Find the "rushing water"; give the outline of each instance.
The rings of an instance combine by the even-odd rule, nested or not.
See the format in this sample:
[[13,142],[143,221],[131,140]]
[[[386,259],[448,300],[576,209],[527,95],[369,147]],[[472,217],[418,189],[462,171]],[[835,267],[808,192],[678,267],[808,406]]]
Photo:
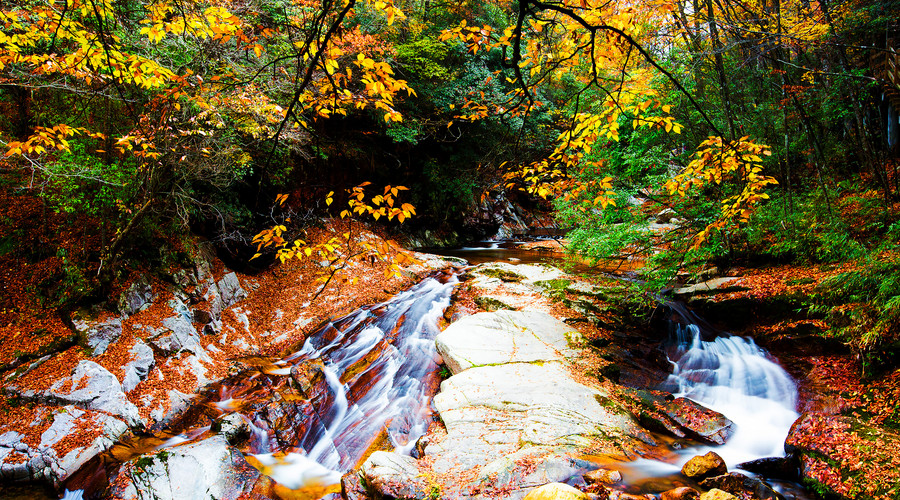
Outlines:
[[[328,323],[309,336],[300,349],[280,360],[257,360],[257,368],[213,386],[201,411],[211,418],[235,412],[248,424],[252,435],[241,451],[253,457],[270,477],[289,489],[322,488],[339,483],[342,474],[354,467],[368,449],[378,440],[388,440],[395,451],[408,453],[428,428],[431,398],[439,386],[439,359],[434,343],[439,321],[458,281],[453,273],[443,273],[425,280],[385,302],[362,308],[347,316]],[[66,498],[101,495],[113,473],[101,459],[92,470],[80,470],[70,483]],[[171,438],[117,445],[133,451],[130,457],[210,437],[209,427],[194,423]]]
[[[734,432],[723,446],[692,447],[680,450],[674,464],[649,460],[636,460],[625,474],[626,481],[640,481],[677,474],[683,464],[693,456],[712,450],[722,457],[731,469],[744,462],[762,458],[785,456],[784,442],[792,424],[797,418],[797,387],[790,375],[750,338],[735,336],[718,336],[706,341],[697,324],[677,325],[672,344],[668,350],[668,358],[672,366],[672,371],[662,388],[677,397],[686,397],[726,416],[734,423]],[[789,498],[806,498],[805,494],[794,492]]]

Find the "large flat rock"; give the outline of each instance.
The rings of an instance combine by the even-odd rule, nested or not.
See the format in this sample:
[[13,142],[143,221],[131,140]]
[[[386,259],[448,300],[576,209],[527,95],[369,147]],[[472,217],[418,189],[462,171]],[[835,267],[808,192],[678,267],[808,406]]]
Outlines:
[[546,313],[535,311],[514,311],[503,310],[489,313],[481,313],[465,317],[452,324],[436,338],[437,349],[451,373],[456,374],[473,367],[498,365],[508,363],[529,363],[541,361],[560,361],[575,353],[569,346],[570,340],[578,336],[577,331]]

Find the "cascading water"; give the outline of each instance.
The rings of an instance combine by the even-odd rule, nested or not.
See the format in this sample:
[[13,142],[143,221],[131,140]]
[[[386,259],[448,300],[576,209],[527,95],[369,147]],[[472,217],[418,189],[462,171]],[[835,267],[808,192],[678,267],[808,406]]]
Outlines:
[[[439,332],[438,322],[458,281],[452,272],[425,280],[385,302],[364,308],[326,325],[308,337],[300,350],[280,360],[262,363],[261,369],[227,380],[210,390],[214,396],[203,405],[211,418],[235,412],[247,423],[252,435],[241,451],[256,459],[265,473],[289,489],[328,487],[339,483],[342,474],[353,467],[380,436],[388,438],[396,451],[409,453],[427,429],[431,399],[439,384],[439,359],[433,340]],[[209,427],[189,427],[150,451],[209,438]],[[84,490],[89,498],[104,488],[106,475],[98,474],[100,485],[90,483],[92,472],[84,473],[89,482],[75,482],[68,498],[81,498]]]
[[384,303],[369,307],[327,325],[309,337],[299,351],[277,362],[282,368],[267,372],[285,376],[291,373],[291,369],[318,360],[317,368],[324,377],[327,392],[314,399],[311,420],[299,442],[289,444],[298,451],[274,458],[272,452],[286,449],[277,432],[264,428],[264,411],[257,412],[256,427],[261,434],[250,451],[266,466],[274,479],[291,488],[299,488],[309,484],[333,484],[339,481],[341,473],[353,467],[379,434],[384,430],[396,450],[409,452],[427,428],[429,401],[437,383],[438,357],[434,347],[434,338],[438,332],[438,320],[449,303],[452,289],[457,280],[453,276],[444,282],[430,278]]
[[760,348],[751,339],[737,336],[719,337],[711,341],[702,341],[699,328],[695,325],[678,326],[676,346],[669,356],[674,368],[665,385],[674,395],[689,398],[728,417],[735,425],[735,432],[724,446],[714,449],[729,464],[733,465],[758,458],[784,456],[783,444],[791,425],[799,416],[796,411],[797,389],[791,377]]

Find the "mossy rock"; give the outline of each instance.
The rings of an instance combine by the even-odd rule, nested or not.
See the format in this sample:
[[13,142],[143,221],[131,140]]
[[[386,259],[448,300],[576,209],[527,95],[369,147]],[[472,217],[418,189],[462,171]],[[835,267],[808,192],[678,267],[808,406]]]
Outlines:
[[475,304],[486,311],[491,312],[499,310],[516,310],[512,307],[498,299],[492,297],[480,296],[474,299]]
[[476,272],[485,276],[499,279],[504,282],[521,282],[525,277],[517,273],[503,269],[493,268],[483,269],[479,270]]

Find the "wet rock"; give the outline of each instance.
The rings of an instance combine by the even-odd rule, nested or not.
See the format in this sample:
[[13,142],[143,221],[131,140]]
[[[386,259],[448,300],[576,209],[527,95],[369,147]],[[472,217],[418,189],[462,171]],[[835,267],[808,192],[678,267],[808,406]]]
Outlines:
[[700,500],[740,500],[739,498],[729,493],[719,489],[713,489],[700,495]]
[[229,413],[217,419],[212,425],[211,430],[218,433],[225,438],[228,443],[233,445],[247,438],[250,434],[250,428],[248,423],[243,416],[237,413]]
[[590,483],[614,484],[622,481],[622,477],[620,472],[615,470],[610,470],[601,468],[588,472],[583,475],[584,480]]
[[234,448],[229,446],[223,436],[217,435],[198,442],[161,450],[151,454],[144,455],[123,465],[111,483],[111,497],[125,499],[151,498],[165,500],[202,498],[207,499],[236,499],[249,494],[260,475],[259,471],[246,462],[242,454]]
[[129,426],[136,426],[141,424],[137,407],[128,401],[117,378],[102,366],[92,361],[82,360],[75,368],[70,378],[58,381],[52,385],[48,394],[53,400],[91,410],[100,410],[123,418]]
[[168,402],[160,402],[150,413],[151,419],[159,425],[165,425],[169,423],[176,417],[189,408],[193,402],[194,396],[190,394],[186,394],[174,389],[168,391]]
[[147,276],[140,276],[137,280],[130,285],[120,296],[119,301],[119,311],[124,316],[130,316],[148,307],[156,297],[153,293],[152,287]]
[[327,392],[327,384],[323,370],[324,366],[321,360],[314,359],[299,363],[291,367],[291,378],[305,398],[310,399],[314,399],[321,395],[323,392]]
[[634,391],[645,409],[640,415],[640,422],[647,428],[654,431],[668,433],[677,437],[688,437],[709,444],[724,444],[734,431],[734,424],[728,418],[689,399],[683,398],[668,399],[665,395],[647,391]]
[[799,478],[799,464],[795,457],[790,456],[786,457],[768,457],[738,464],[737,468],[756,474],[771,478],[780,479],[790,481],[797,481]]
[[491,313],[481,313],[465,317],[452,324],[436,338],[437,349],[452,373],[457,374],[471,367],[517,362],[535,362],[560,361],[567,355],[573,354],[568,341],[574,331],[571,327],[545,313],[534,311],[498,311]]
[[341,498],[344,500],[368,500],[369,498],[366,490],[361,481],[360,474],[356,471],[352,471],[341,477]]
[[698,481],[709,477],[722,475],[727,473],[727,465],[719,455],[711,451],[701,456],[695,456],[685,463],[681,470],[682,474],[690,478]]
[[756,500],[784,500],[784,497],[773,489],[770,485],[759,479],[750,477],[736,472],[733,472],[703,479],[699,484],[705,488],[722,490],[741,498]]
[[588,500],[587,495],[579,490],[573,487],[563,483],[554,482],[538,487],[525,496],[525,500]]
[[109,346],[118,340],[122,333],[122,319],[118,317],[97,321],[73,320],[80,342],[80,344],[92,350],[91,356],[98,356],[104,353]]
[[609,491],[608,500],[655,500],[655,496],[650,494],[643,495],[631,494],[623,492],[617,490]]
[[383,451],[376,451],[369,457],[360,470],[370,493],[400,500],[409,499],[440,498],[441,491],[438,485],[431,486],[417,467],[416,460],[411,457]]
[[700,496],[700,492],[694,488],[688,487],[679,487],[674,489],[663,492],[660,495],[660,500],[697,500]]
[[154,354],[152,348],[138,340],[129,352],[136,358],[128,363],[125,368],[125,373],[122,383],[122,388],[124,392],[130,392],[142,381],[146,379],[155,362]]

